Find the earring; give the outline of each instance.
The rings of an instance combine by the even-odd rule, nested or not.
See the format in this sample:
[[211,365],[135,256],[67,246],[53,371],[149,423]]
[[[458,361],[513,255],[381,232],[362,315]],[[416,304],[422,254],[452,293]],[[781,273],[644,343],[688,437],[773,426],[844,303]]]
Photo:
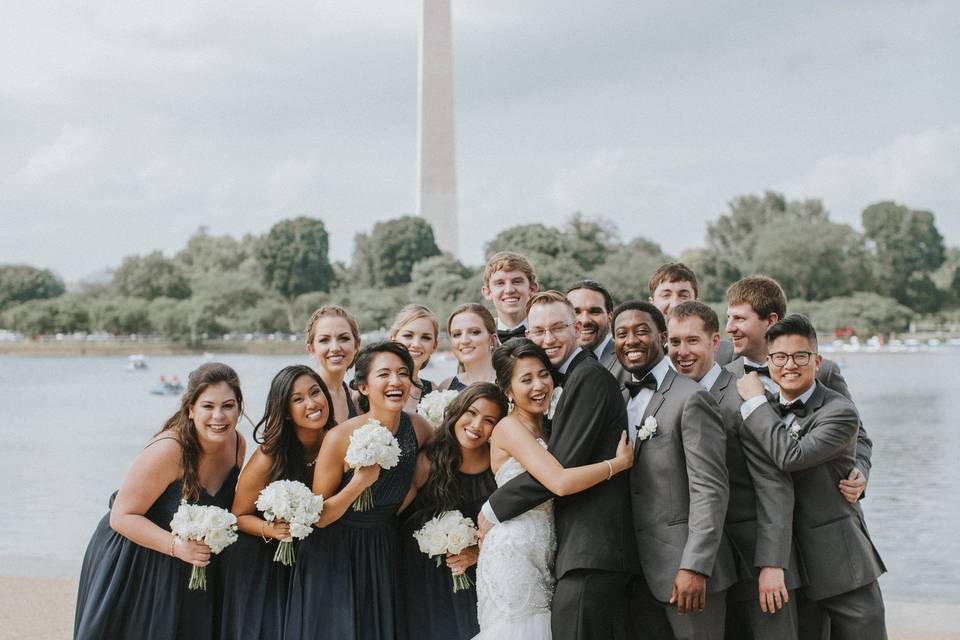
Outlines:
[[514,409],[514,402],[512,398],[508,398],[508,413],[512,413]]

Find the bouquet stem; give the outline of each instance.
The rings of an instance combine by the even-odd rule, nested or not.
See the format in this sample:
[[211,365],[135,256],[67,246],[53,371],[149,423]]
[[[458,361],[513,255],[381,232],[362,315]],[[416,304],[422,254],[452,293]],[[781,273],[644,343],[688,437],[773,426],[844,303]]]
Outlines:
[[367,487],[354,502],[352,506],[353,510],[360,512],[368,511],[374,506],[373,502],[372,493],[370,487]]
[[207,586],[206,573],[206,567],[193,566],[188,587],[189,590],[206,590]]
[[285,566],[291,566],[295,563],[295,558],[292,541],[293,540],[283,540],[279,543],[273,559],[275,562],[279,562]]
[[455,593],[459,591],[468,589],[472,587],[474,584],[466,572],[461,574],[454,574],[453,579],[453,592]]

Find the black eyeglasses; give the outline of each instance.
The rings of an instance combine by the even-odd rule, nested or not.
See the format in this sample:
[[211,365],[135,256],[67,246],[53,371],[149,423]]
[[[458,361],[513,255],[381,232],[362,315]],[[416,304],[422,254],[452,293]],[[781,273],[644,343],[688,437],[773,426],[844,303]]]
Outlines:
[[797,367],[802,367],[807,366],[812,358],[817,353],[806,351],[800,351],[790,354],[783,352],[777,352],[768,354],[769,361],[774,366],[778,368],[784,367],[791,358]]

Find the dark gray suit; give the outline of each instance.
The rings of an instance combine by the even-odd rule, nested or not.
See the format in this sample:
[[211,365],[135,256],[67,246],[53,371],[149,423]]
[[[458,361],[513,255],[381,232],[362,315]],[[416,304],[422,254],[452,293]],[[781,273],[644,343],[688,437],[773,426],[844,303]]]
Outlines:
[[786,586],[792,593],[800,584],[799,566],[792,539],[794,492],[791,476],[777,468],[753,440],[740,437],[743,426],[740,408],[742,402],[736,386],[736,376],[723,369],[709,392],[718,402],[726,431],[726,462],[729,476],[730,492],[724,530],[732,545],[738,564],[738,581],[727,593],[728,607],[726,625],[726,638],[785,640],[797,637],[796,605],[791,592],[791,601],[775,614],[765,614],[760,610],[758,580],[760,567],[783,567]]
[[[852,402],[852,398],[847,385],[838,365],[831,360],[823,358],[816,377],[818,382],[828,388],[840,394]],[[855,466],[861,470],[868,481],[871,467],[872,442],[861,422],[857,435],[856,459]],[[725,367],[738,378],[744,376],[744,360],[742,355]]]
[[867,640],[885,638],[884,607],[876,580],[886,569],[868,534],[860,504],[849,504],[836,489],[854,462],[859,417],[852,401],[818,383],[807,404],[807,415],[797,419],[800,427],[799,439],[792,436],[770,403],[765,403],[753,411],[744,422],[744,433],[762,447],[772,461],[781,469],[792,473],[795,487],[794,531],[800,551],[806,580],[805,595],[828,613],[832,640]]
[[[654,437],[638,443],[635,462],[630,472],[631,495],[637,544],[644,575],[653,595],[663,606],[676,638],[722,638],[725,607],[725,590],[736,581],[736,568],[731,548],[722,531],[729,490],[725,454],[725,432],[717,403],[711,395],[697,383],[669,369],[662,383],[652,396],[641,420],[653,415],[658,425]],[[706,606],[703,612],[677,616],[675,605],[668,605],[677,571],[682,568],[708,576]]]

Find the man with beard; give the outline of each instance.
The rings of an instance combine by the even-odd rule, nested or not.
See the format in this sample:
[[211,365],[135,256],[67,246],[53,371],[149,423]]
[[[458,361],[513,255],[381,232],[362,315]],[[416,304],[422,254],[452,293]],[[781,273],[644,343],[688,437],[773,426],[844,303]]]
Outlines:
[[725,454],[725,431],[718,405],[710,393],[693,380],[680,375],[669,366],[662,350],[667,338],[664,316],[652,303],[636,301],[622,304],[613,311],[613,333],[618,360],[631,375],[624,391],[628,417],[628,430],[636,449],[636,460],[630,474],[632,508],[638,552],[646,583],[667,618],[675,639],[721,640],[724,636],[725,590],[737,580],[733,554],[722,532],[729,491]]
[[[629,510],[629,477],[621,473],[583,492],[557,498],[528,473],[523,473],[497,489],[483,506],[478,520],[481,536],[498,523],[525,512],[554,497],[557,549],[554,573],[557,581],[550,614],[553,638],[585,640],[630,637],[630,592],[640,569]],[[552,365],[560,372],[562,391],[553,416],[548,451],[566,468],[611,459],[627,424],[617,380],[577,344],[578,333],[572,306],[560,291],[548,291],[532,296],[527,309],[529,339],[544,349]]]
[[622,385],[628,376],[617,360],[610,330],[613,306],[612,298],[607,290],[597,281],[588,279],[576,282],[566,291],[566,296],[574,308],[576,316],[576,325],[580,332],[578,342],[581,348],[594,354],[596,358],[618,381]]
[[719,318],[712,309],[699,301],[690,300],[674,306],[668,319],[669,355],[677,372],[698,382],[717,400],[726,431],[726,464],[729,476],[730,496],[725,521],[725,531],[738,559],[738,582],[727,591],[726,637],[747,640],[789,640],[797,638],[797,616],[794,590],[800,585],[799,565],[793,549],[792,530],[794,495],[792,478],[769,461],[761,447],[751,440],[741,436],[743,425],[735,376],[715,362],[714,354],[719,342]]

